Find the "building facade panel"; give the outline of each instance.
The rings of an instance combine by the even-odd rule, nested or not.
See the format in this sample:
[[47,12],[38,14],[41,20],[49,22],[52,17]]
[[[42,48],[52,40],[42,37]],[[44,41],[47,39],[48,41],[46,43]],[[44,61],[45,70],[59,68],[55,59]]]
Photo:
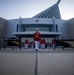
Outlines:
[[74,18],[73,18],[69,20],[68,21],[68,25],[69,37],[70,39],[74,39]]
[[4,19],[0,17],[0,37],[5,37],[6,31],[6,22],[8,22]]
[[[73,38],[74,37],[72,31],[73,33],[73,29],[72,30],[71,25],[73,27],[73,20],[69,20],[69,22],[65,20],[62,20],[61,17],[58,5],[60,1],[58,0],[58,2],[50,7],[43,11],[31,18],[23,18],[19,17],[18,19],[7,20],[6,29],[6,38],[12,37],[16,37],[18,34],[18,38],[19,36],[23,38],[21,39],[26,39],[27,38],[32,39],[33,37],[33,33],[34,33],[36,28],[38,28],[41,33],[42,33],[42,37],[46,38],[47,39],[55,37],[58,37],[58,39],[62,39],[62,37],[65,39],[67,39],[71,37]],[[1,32],[2,30],[2,26],[0,30]],[[1,21],[0,23],[1,25]]]
[[58,25],[58,32],[62,32],[62,34],[63,35],[59,36],[59,39],[65,38],[63,39],[69,39],[68,26],[68,22],[65,20],[54,19],[56,20],[55,23],[56,21],[56,25]]

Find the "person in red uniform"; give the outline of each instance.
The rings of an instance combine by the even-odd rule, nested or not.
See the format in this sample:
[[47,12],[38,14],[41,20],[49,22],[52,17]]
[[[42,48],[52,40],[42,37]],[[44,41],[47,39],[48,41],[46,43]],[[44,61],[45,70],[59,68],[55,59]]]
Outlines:
[[35,47],[36,51],[38,51],[39,43],[41,39],[41,35],[39,31],[38,32],[38,28],[37,27],[35,34],[34,32],[33,38],[35,43]]
[[25,49],[28,48],[28,44],[29,42],[27,38],[26,37],[25,44]]
[[55,50],[55,46],[56,42],[54,37],[52,40],[52,45],[54,50]]
[[34,41],[32,41],[32,48],[34,48]]
[[42,38],[40,41],[40,46],[42,49]]
[[40,44],[41,44],[41,48],[45,48],[45,43],[46,45],[45,39],[41,39]]
[[46,42],[44,38],[42,40],[42,48],[46,48],[45,47]]
[[34,42],[32,41],[30,41],[30,48],[34,48]]

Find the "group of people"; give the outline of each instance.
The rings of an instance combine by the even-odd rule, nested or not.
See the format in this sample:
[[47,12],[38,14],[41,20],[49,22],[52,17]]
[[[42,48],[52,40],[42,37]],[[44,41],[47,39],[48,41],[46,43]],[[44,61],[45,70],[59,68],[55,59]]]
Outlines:
[[[23,45],[25,48],[26,50],[29,46],[29,48],[35,48],[35,49],[37,52],[39,48],[42,48],[43,49],[47,47],[48,45],[49,47],[49,42],[46,42],[44,38],[41,38],[41,34],[38,30],[38,27],[33,35],[33,41],[28,42],[30,41],[26,38],[24,42],[23,41]],[[55,51],[55,45],[56,43],[54,37],[52,41],[52,46]],[[5,41],[2,45],[3,45],[3,50],[6,46],[5,45]],[[1,48],[1,40],[0,42],[0,50]]]
[[[41,35],[39,31],[38,30],[37,28],[36,31],[34,34],[33,38],[35,42],[35,47],[36,51],[38,51],[39,43],[40,42],[41,43],[41,47],[44,48],[45,48],[45,42],[46,44],[45,39],[42,39],[41,41]],[[53,48],[55,51],[55,46],[56,42],[54,37],[52,41]]]
[[[45,48],[45,46],[46,42],[44,38],[41,38],[41,35],[39,31],[38,32],[38,28],[37,27],[35,34],[34,32],[33,39],[35,41],[33,41],[29,43],[28,39],[26,39],[24,43],[26,44],[24,44],[25,46],[24,45],[25,49],[28,48],[29,45],[32,49],[33,48],[35,47],[35,49],[37,52],[40,45],[40,48]],[[56,43],[54,38],[52,41],[53,50],[54,49],[55,51],[55,43]]]

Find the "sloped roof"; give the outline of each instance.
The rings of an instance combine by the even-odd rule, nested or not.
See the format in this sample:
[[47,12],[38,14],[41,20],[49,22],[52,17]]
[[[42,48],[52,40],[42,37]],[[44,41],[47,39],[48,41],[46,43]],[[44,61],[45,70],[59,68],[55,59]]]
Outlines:
[[61,17],[58,5],[59,4],[61,0],[58,0],[56,4],[55,4],[43,11],[34,16],[33,18],[51,18],[55,17],[57,19],[61,19]]

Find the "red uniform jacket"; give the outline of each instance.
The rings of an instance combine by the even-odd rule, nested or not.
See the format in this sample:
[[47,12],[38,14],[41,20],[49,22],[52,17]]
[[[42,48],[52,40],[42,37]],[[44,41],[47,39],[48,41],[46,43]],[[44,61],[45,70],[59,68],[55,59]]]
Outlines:
[[27,38],[25,41],[25,44],[28,44],[29,43]]
[[39,32],[35,32],[33,37],[34,39],[34,41],[40,41],[41,39],[41,34]]
[[45,44],[45,42],[46,44],[45,39],[42,39],[40,42],[40,44]]
[[45,39],[43,39],[42,42],[42,44],[46,44]]
[[52,44],[55,44],[56,42],[54,38],[52,41]]

